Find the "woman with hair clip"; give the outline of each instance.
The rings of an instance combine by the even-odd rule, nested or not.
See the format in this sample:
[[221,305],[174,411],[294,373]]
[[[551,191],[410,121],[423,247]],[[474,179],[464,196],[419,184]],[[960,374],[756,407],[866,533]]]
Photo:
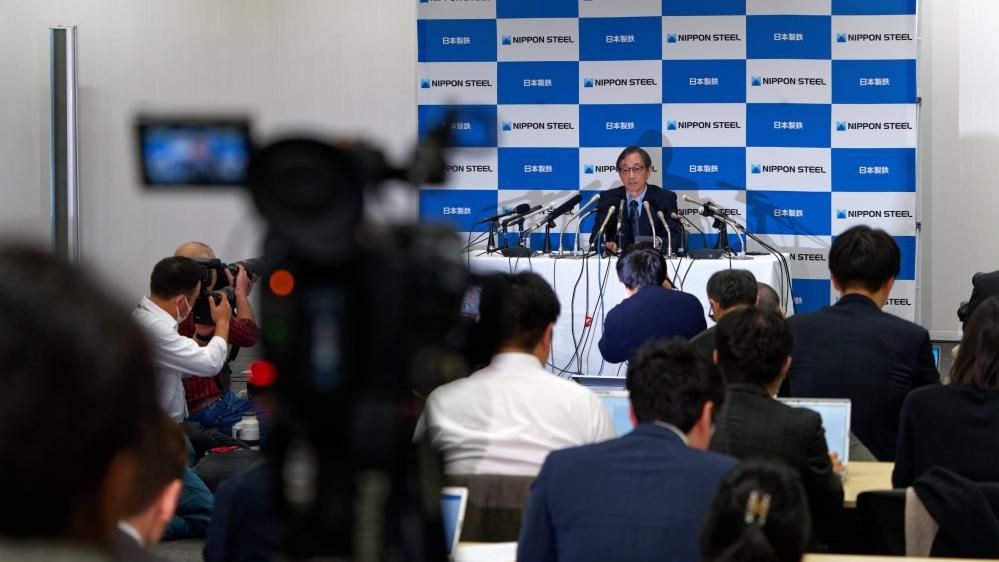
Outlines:
[[910,486],[925,472],[935,466],[943,467],[971,480],[981,482],[999,482],[999,440],[995,439],[999,431],[999,296],[992,296],[978,305],[965,325],[959,352],[949,374],[950,384],[917,389],[908,395],[901,409],[896,459],[892,480],[895,489]]
[[701,533],[702,560],[706,562],[799,562],[810,542],[811,534],[811,518],[806,496],[798,474],[794,469],[778,460],[757,458],[745,461],[732,470],[721,483]]

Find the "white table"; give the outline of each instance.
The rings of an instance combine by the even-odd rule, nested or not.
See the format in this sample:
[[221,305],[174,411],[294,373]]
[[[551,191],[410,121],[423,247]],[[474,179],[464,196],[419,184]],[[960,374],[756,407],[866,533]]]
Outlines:
[[[468,257],[470,270],[475,273],[534,271],[552,284],[561,304],[561,313],[555,327],[551,364],[557,367],[553,370],[564,375],[579,374],[590,376],[625,376],[624,364],[610,364],[604,362],[596,345],[602,335],[604,315],[626,297],[626,290],[616,277],[616,258],[552,258],[547,256],[530,258],[507,258],[496,255]],[[785,285],[779,262],[774,256],[753,256],[746,260],[715,259],[709,260],[672,259],[668,261],[669,272],[677,287],[696,296],[701,301],[709,327],[712,323],[706,316],[710,309],[705,290],[708,279],[716,272],[726,269],[745,269],[751,271],[757,280],[769,284],[782,294]],[[783,303],[789,315],[793,313],[791,303]],[[587,330],[587,317],[593,318]]]

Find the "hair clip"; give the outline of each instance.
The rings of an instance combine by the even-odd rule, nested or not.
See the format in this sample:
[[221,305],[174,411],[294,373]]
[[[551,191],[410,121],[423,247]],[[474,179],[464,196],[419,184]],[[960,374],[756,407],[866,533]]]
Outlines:
[[770,508],[771,498],[771,494],[765,494],[761,495],[759,492],[754,490],[749,495],[746,505],[744,515],[744,520],[747,525],[756,522],[761,526],[765,525],[767,516]]

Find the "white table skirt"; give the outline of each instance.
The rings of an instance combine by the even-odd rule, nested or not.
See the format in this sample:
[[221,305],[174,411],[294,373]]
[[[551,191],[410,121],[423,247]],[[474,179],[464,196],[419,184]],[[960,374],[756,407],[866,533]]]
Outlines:
[[[552,284],[561,304],[561,312],[555,327],[550,370],[567,377],[576,374],[591,376],[625,376],[624,364],[612,364],[604,362],[596,345],[603,333],[603,320],[606,313],[626,297],[626,290],[616,277],[616,258],[568,258],[554,259],[546,256],[530,258],[509,258],[498,256],[469,257],[470,270],[475,273],[534,271]],[[783,295],[785,283],[778,260],[774,256],[766,255],[743,260],[716,259],[706,260],[672,259],[668,261],[669,272],[677,287],[696,296],[701,301],[709,326],[713,324],[707,316],[710,309],[706,292],[707,281],[715,272],[727,269],[745,269],[751,271],[757,279],[770,285]],[[783,303],[788,315],[793,314],[792,303]],[[586,328],[588,316],[591,320],[589,329]]]

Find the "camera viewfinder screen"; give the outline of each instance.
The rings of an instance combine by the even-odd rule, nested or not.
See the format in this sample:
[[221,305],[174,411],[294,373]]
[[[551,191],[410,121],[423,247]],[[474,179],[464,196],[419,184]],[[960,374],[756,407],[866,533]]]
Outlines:
[[244,186],[251,152],[249,129],[247,123],[139,124],[140,154],[143,178],[146,184],[152,186],[196,186],[201,185],[224,186]]

